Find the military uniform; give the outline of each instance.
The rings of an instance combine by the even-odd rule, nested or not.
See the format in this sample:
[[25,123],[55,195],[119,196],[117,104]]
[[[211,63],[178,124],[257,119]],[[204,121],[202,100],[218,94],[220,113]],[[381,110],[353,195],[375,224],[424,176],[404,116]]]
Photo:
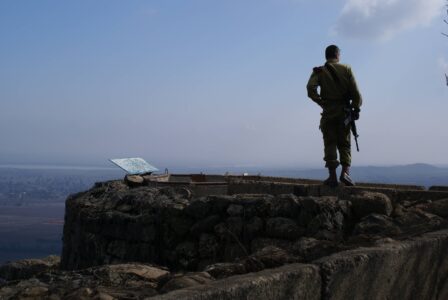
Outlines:
[[[324,148],[326,167],[330,169],[335,169],[341,164],[348,167],[351,165],[351,143],[350,126],[344,126],[345,110],[347,100],[351,100],[351,106],[358,111],[362,103],[362,98],[357,86],[355,78],[351,70],[350,66],[338,63],[338,59],[331,59],[323,66],[314,68],[307,85],[308,96],[323,109],[322,115],[320,123],[320,128],[323,134]],[[340,163],[338,160],[337,151],[339,151],[340,159]],[[317,91],[320,86],[320,93]],[[332,68],[332,73],[329,68]]]

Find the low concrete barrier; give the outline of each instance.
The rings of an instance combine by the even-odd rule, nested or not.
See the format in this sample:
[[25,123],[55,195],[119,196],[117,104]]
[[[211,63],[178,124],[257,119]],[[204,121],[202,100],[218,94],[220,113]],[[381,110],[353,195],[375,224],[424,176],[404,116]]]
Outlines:
[[237,182],[230,182],[228,188],[228,193],[232,195],[235,194],[266,194],[277,195],[290,193],[299,196],[313,196],[317,197],[328,196],[336,196],[343,199],[350,195],[367,191],[385,193],[395,203],[400,203],[404,201],[423,201],[428,200],[435,201],[448,198],[448,190],[426,190],[418,189],[418,187],[414,190],[408,188],[398,189],[382,186],[363,186],[347,187],[341,186],[337,188],[332,188],[319,184],[305,184],[282,182],[252,181],[239,181]]
[[184,299],[190,300],[265,299],[330,299],[334,300],[357,299],[408,299],[431,300],[435,299],[444,300],[448,298],[448,229],[436,232],[428,233],[414,239],[405,241],[386,240],[381,246],[369,248],[360,248],[335,254],[315,261],[311,264],[293,264],[256,273],[232,277],[206,285],[175,291],[164,295],[150,298],[164,300]]
[[401,242],[391,242],[375,248],[364,248],[338,253],[321,259],[315,262],[321,270],[323,285],[323,299],[432,299],[448,299],[447,291],[448,287],[448,230],[430,233],[411,241]]
[[232,300],[236,299],[255,300],[297,300],[301,299],[314,300],[321,299],[321,278],[318,266],[299,264],[291,264],[274,269],[243,275],[235,276],[206,285],[178,290],[164,295],[153,297],[150,299],[165,300]]

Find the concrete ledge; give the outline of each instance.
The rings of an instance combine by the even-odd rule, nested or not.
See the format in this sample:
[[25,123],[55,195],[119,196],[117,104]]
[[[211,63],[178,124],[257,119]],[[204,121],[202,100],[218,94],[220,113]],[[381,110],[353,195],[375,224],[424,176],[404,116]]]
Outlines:
[[220,300],[247,299],[251,300],[278,299],[333,299],[337,300],[354,299],[417,299],[421,300],[448,299],[448,230],[436,231],[408,241],[391,241],[380,246],[371,248],[362,248],[338,253],[318,260],[310,264],[293,264],[274,269],[270,269],[255,273],[232,277],[209,284],[175,291],[167,294],[150,298],[164,300],[184,299],[189,300]]
[[366,248],[338,253],[314,262],[320,266],[323,284],[323,299],[448,299],[448,256],[448,230],[426,234],[411,241],[389,243],[375,248]]
[[[307,184],[283,182],[253,181],[242,181],[229,183],[228,194],[269,194],[273,195],[286,194],[294,194],[298,196],[313,196],[317,197],[328,196],[336,196],[343,199],[348,196],[354,194],[367,191],[384,193],[395,203],[400,203],[404,201],[415,201],[430,200],[435,201],[448,198],[448,191],[440,190],[424,190],[416,188],[415,190],[409,189],[396,189],[388,187],[378,186],[363,186],[347,187],[341,186],[336,188],[332,188],[319,184]],[[409,186],[411,189],[413,186]]]
[[431,191],[446,191],[444,192],[448,191],[448,186],[432,186],[428,189]]
[[291,264],[282,267],[244,275],[234,276],[227,279],[217,281],[211,284],[174,291],[164,295],[152,297],[151,299],[164,300],[175,300],[179,299],[192,300],[232,300],[236,299],[255,300],[316,300],[320,299],[321,293],[321,279],[318,267],[312,265],[296,264]]

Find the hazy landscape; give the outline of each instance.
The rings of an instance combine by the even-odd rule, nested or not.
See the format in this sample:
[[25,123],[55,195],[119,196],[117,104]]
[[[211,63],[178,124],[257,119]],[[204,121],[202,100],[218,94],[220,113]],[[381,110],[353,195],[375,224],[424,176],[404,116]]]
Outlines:
[[0,263],[23,258],[39,257],[60,253],[64,217],[65,199],[69,194],[88,189],[94,182],[121,177],[121,171],[113,169],[68,168],[28,167],[23,166],[19,167],[0,167]]
[[[23,258],[40,257],[60,253],[64,215],[64,206],[65,200],[69,194],[89,189],[95,182],[122,178],[124,174],[121,170],[112,168],[36,167],[20,166],[22,167],[0,167],[0,263]],[[422,185],[428,187],[434,185],[448,185],[448,168],[422,164],[414,164],[413,165],[380,167],[367,166],[365,167],[353,167],[353,177],[359,181],[366,182],[373,182],[411,184]],[[324,179],[326,175],[325,169],[307,169],[295,168],[287,169],[281,168],[277,169],[229,167],[230,168],[179,169],[174,172],[179,173],[193,173],[200,172],[220,174],[227,172],[238,174],[243,173],[302,178]]]

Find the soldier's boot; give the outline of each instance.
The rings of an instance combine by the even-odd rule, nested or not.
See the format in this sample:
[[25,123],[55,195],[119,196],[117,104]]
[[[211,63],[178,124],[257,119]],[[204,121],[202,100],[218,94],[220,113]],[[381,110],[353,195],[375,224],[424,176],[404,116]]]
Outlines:
[[337,175],[336,172],[336,168],[328,168],[329,172],[329,177],[323,182],[325,186],[326,185],[332,187],[337,187],[338,185]]
[[347,186],[355,186],[355,182],[351,179],[350,174],[350,167],[348,166],[342,166],[342,169],[340,177],[340,181],[344,183]]

